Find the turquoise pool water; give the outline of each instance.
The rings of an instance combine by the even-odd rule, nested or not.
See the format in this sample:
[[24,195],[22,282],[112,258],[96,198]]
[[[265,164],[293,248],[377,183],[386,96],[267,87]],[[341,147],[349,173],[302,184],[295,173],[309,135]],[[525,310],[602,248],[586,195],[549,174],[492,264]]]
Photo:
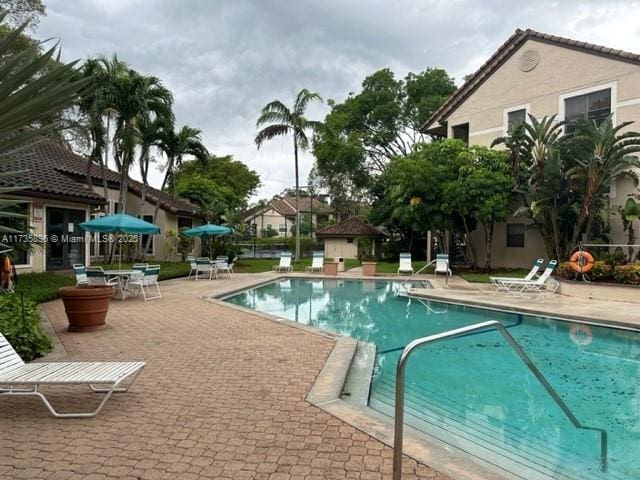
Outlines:
[[407,367],[406,421],[415,428],[524,478],[593,479],[640,479],[640,333],[593,326],[586,326],[545,318],[407,298],[396,295],[399,286],[396,282],[374,281],[289,279],[268,284],[227,298],[228,302],[375,344],[377,350],[369,406],[392,416],[395,368],[401,349],[412,339],[488,320],[497,320],[505,325],[583,425],[607,430],[607,471],[600,469],[601,448],[599,432],[576,429],[497,332],[485,332],[430,345],[415,353]]

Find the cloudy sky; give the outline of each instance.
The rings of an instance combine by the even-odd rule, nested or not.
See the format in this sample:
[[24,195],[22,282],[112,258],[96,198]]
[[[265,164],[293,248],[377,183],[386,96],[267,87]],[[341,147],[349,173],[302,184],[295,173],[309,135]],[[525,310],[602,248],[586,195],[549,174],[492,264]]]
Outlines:
[[[138,71],[159,76],[174,93],[177,122],[202,129],[207,147],[215,154],[231,154],[259,173],[263,184],[256,198],[268,197],[294,184],[291,139],[276,140],[258,152],[253,142],[256,116],[263,105],[276,98],[290,104],[298,90],[305,87],[327,98],[341,100],[351,91],[357,91],[364,76],[388,66],[399,76],[431,67],[443,67],[459,82],[463,76],[474,71],[517,28],[529,28],[640,53],[640,2],[626,0],[564,1],[475,0],[135,0],[43,0],[48,10],[35,35],[41,38],[61,37],[65,60],[116,53]],[[301,181],[304,185],[314,158],[306,153],[301,162]],[[309,111],[309,117],[321,120],[327,107],[317,106]],[[161,173],[155,171],[151,182],[158,185]]]

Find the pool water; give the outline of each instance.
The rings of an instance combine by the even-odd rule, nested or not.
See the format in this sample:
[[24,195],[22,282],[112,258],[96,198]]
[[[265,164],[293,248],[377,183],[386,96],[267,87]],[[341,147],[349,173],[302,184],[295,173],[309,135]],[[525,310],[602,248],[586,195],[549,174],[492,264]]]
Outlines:
[[413,353],[406,370],[406,422],[417,429],[523,478],[594,479],[640,479],[640,332],[576,324],[552,319],[416,299],[398,295],[399,282],[379,281],[284,279],[226,298],[231,303],[374,344],[377,352],[368,406],[392,416],[396,364],[402,348],[413,339],[488,320],[498,320],[505,326],[570,408],[582,425],[607,430],[607,469],[602,472],[600,436],[598,432],[575,428],[540,384],[496,331],[478,333],[429,345]]

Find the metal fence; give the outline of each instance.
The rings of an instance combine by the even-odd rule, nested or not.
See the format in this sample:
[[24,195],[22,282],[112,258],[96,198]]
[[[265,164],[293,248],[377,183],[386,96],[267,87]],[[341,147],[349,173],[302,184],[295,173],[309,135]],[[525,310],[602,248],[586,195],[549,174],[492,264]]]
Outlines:
[[[269,259],[274,259],[279,258],[282,252],[291,251],[291,253],[295,249],[287,244],[269,244],[246,242],[235,244],[237,248],[239,258],[256,259],[262,258]],[[311,256],[313,251],[321,250],[325,249],[322,243],[317,243],[311,244],[303,241],[301,244],[301,256]]]

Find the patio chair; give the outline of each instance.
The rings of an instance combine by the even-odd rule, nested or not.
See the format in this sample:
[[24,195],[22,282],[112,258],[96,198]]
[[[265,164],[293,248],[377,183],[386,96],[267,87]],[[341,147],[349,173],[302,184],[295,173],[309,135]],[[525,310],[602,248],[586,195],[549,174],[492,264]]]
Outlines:
[[88,283],[88,285],[110,286],[115,287],[119,287],[119,282],[117,278],[108,279],[105,274],[103,268],[98,266],[99,267],[87,267],[86,272]]
[[[154,299],[158,299],[162,297],[158,282],[158,278],[160,270],[160,265],[148,265],[144,271],[142,276],[132,276],[128,283],[129,288],[139,290],[137,294],[142,293],[143,297],[145,301]],[[151,291],[151,287],[155,287],[156,292]]]
[[556,292],[559,287],[559,282],[550,276],[557,266],[557,260],[551,260],[547,265],[543,273],[536,279],[531,280],[517,279],[507,279],[502,282],[505,286],[508,295],[516,295],[523,296],[528,293],[532,293],[541,295],[547,293],[552,294]]
[[210,281],[214,275],[217,279],[217,274],[216,265],[210,261],[208,257],[200,257],[196,259],[196,267],[195,280],[197,281],[201,273],[208,274],[208,275]]
[[305,272],[323,272],[324,266],[323,267],[324,259],[324,251],[316,251],[318,252],[313,252],[312,257],[312,265],[305,267]]
[[190,270],[188,275],[188,279],[190,279],[192,275],[196,273],[197,271],[197,266],[195,257],[191,256],[187,256],[187,262],[188,262],[190,266]]
[[83,285],[88,285],[89,283],[87,275],[85,266],[82,264],[74,264],[73,269],[76,281],[76,286]]
[[539,271],[542,267],[544,263],[544,258],[538,258],[534,263],[531,269],[526,276],[521,278],[515,277],[490,277],[490,281],[496,289],[496,291],[508,291],[512,280],[534,280]]
[[400,253],[399,258],[399,267],[397,271],[398,274],[404,273],[413,274],[414,270],[412,266],[412,259],[410,253]]
[[[143,361],[133,362],[73,362],[35,363],[25,364],[4,336],[0,333],[0,396],[36,396],[40,398],[53,416],[60,418],[84,418],[93,417],[99,413],[112,394],[118,392],[127,392],[145,365]],[[67,386],[71,384],[87,385],[95,392],[105,394],[98,406],[93,412],[79,413],[60,413],[55,410],[44,394],[39,389],[43,386],[51,386],[58,385]],[[120,386],[121,382],[127,378],[131,378],[127,386]]]
[[434,273],[434,277],[435,275],[436,279],[438,274],[445,274],[445,284],[448,284],[448,277],[452,276],[452,272],[449,267],[449,254],[436,254],[436,263]]
[[234,263],[228,264],[228,257],[217,257],[215,264],[215,268],[216,274],[227,274],[231,278],[233,278],[233,267]]
[[278,272],[292,272],[293,268],[291,265],[292,258],[292,254],[289,252],[282,252],[280,257],[280,261],[278,265],[272,267],[273,271]]

